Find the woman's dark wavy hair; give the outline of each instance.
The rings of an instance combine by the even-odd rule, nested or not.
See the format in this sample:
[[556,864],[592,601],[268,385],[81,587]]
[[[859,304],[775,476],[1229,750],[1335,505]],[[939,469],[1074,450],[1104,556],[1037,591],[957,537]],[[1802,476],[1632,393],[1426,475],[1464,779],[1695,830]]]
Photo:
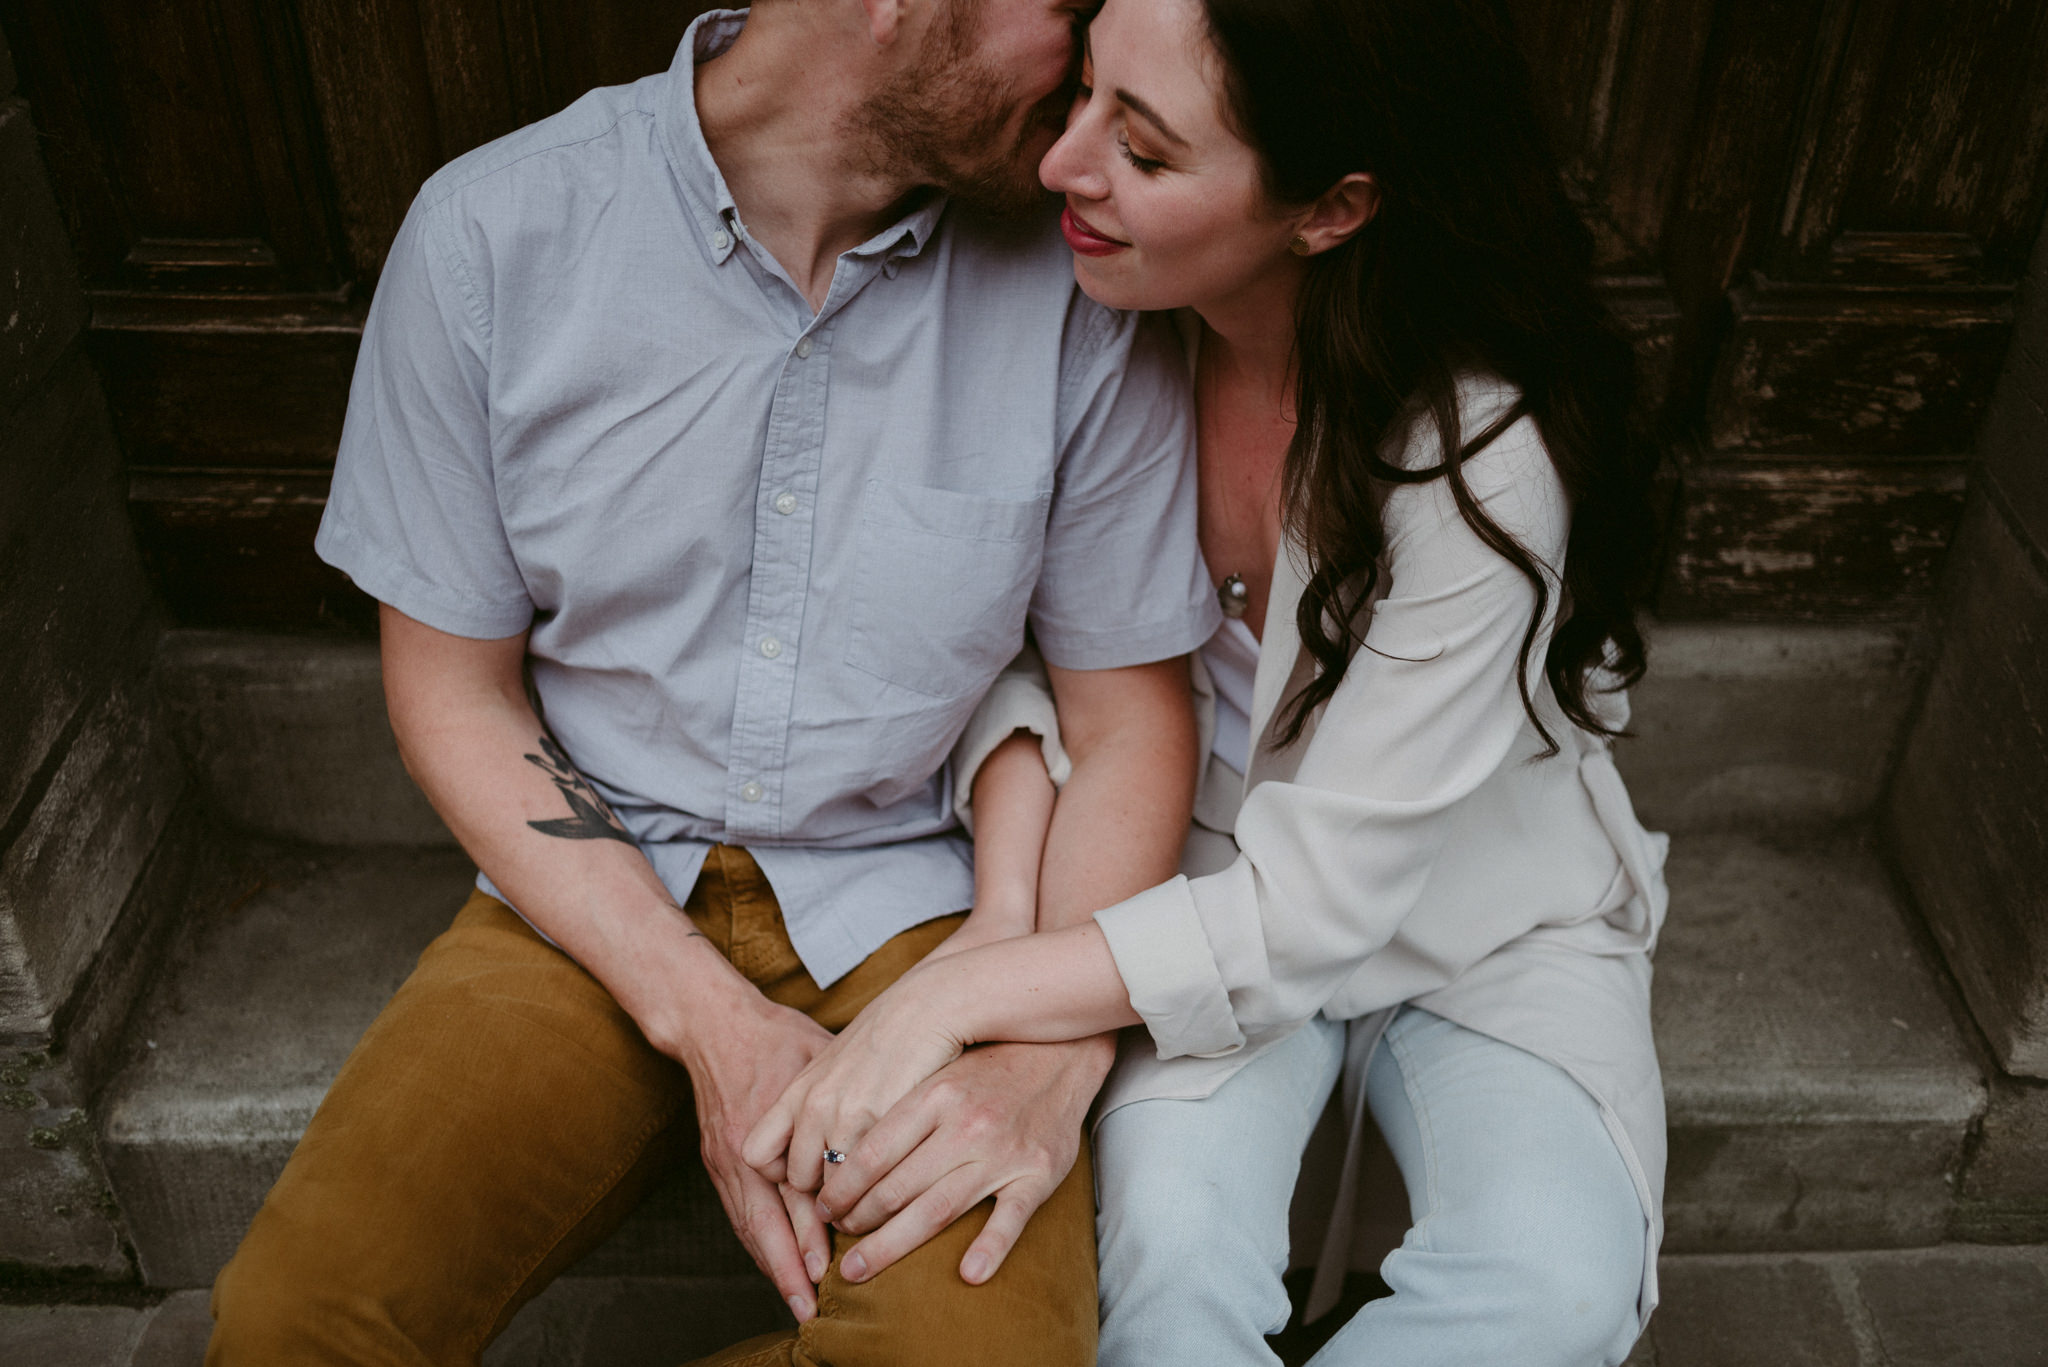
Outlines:
[[[1288,706],[1281,735],[1289,743],[1337,688],[1369,622],[1365,606],[1384,572],[1382,507],[1393,486],[1443,478],[1473,532],[1530,580],[1537,598],[1517,667],[1524,707],[1553,754],[1557,744],[1537,714],[1527,669],[1552,593],[1537,559],[1490,517],[1469,489],[1462,466],[1525,413],[1536,422],[1573,508],[1559,616],[1542,668],[1566,717],[1591,732],[1613,734],[1588,700],[1591,671],[1606,665],[1625,687],[1642,675],[1646,653],[1635,612],[1649,586],[1654,556],[1653,449],[1633,423],[1635,372],[1630,347],[1592,288],[1592,238],[1569,200],[1537,119],[1528,71],[1498,0],[1204,0],[1211,35],[1224,61],[1228,118],[1262,158],[1268,194],[1284,204],[1308,204],[1353,171],[1371,173],[1382,194],[1376,218],[1351,241],[1311,258],[1297,308],[1297,429],[1283,472],[1285,523],[1307,549],[1309,577],[1298,610],[1299,635],[1319,670]],[[1461,372],[1496,375],[1520,388],[1519,404],[1469,438],[1460,427],[1456,380]],[[1429,469],[1405,470],[1385,457],[1409,421],[1433,421],[1447,458]]]

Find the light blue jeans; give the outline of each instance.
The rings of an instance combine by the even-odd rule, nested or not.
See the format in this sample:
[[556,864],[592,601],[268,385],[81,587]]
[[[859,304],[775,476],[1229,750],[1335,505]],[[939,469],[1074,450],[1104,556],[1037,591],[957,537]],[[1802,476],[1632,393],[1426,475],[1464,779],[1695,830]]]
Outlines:
[[[1555,1065],[1412,1006],[1398,1012],[1367,1073],[1367,1100],[1409,1191],[1414,1225],[1380,1270],[1393,1295],[1368,1303],[1314,1356],[1311,1367],[1611,1367],[1625,1359],[1636,1337],[1646,1218],[1626,1168],[1591,1096]],[[1153,1099],[1123,1106],[1102,1119],[1094,1139],[1100,1195],[1101,1367],[1192,1367],[1279,1363],[1264,1337],[1285,1327],[1290,1305],[1281,1281],[1289,1260],[1288,1211],[1304,1147],[1339,1075],[1344,1053],[1344,1025],[1319,1018],[1246,1066],[1208,1099]]]

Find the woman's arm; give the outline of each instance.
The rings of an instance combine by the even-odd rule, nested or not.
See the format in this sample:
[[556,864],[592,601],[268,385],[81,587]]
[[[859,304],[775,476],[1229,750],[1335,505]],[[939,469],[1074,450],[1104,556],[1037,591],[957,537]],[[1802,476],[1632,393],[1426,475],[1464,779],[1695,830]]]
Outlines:
[[938,959],[1034,931],[1040,867],[1057,797],[1036,735],[1018,728],[982,761],[971,781],[973,809],[978,815],[974,842],[975,904],[966,922],[927,959]]
[[895,1103],[974,1044],[995,1040],[1044,1043],[1082,1040],[1140,1022],[1102,931],[1093,921],[968,949],[948,957],[930,956],[881,994],[794,1080],[749,1136],[743,1155],[759,1169],[769,1169],[789,1155],[788,1180],[808,1190],[818,1177],[815,1157],[830,1146],[848,1152],[864,1174],[870,1165],[860,1143]]

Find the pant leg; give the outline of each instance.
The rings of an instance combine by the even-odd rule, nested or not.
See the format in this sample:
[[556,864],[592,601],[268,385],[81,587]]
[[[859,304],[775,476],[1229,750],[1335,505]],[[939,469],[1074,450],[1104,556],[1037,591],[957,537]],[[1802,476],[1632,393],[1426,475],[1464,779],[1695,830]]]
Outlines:
[[[977,1288],[959,1278],[958,1265],[994,1209],[993,1199],[982,1202],[914,1252],[864,1283],[849,1283],[839,1274],[840,1261],[860,1240],[835,1232],[831,1264],[819,1287],[817,1316],[797,1330],[763,1336],[701,1361],[696,1367],[1087,1367],[1096,1360],[1094,1185],[1085,1138],[1074,1168],[1029,1223],[996,1275]],[[768,883],[745,851],[722,849],[712,852],[721,876],[710,899],[692,898],[687,910],[714,941],[726,936],[733,962],[773,1000],[806,1012],[830,1029],[841,1029],[866,1005],[959,926],[962,917],[949,917],[913,928],[892,939],[831,988],[820,990],[800,967]]]
[[1303,1151],[1342,1068],[1345,1026],[1318,1018],[1249,1063],[1206,1099],[1148,1099],[1120,1107],[1103,1118],[1095,1131],[1102,1207],[1100,1217],[1101,1367],[1195,1367],[1279,1362],[1265,1338],[1284,1328],[1291,1307],[1281,1279],[1289,1262],[1289,1209]]
[[609,993],[501,903],[479,893],[471,898],[356,1046],[215,1289],[210,1367],[280,1364],[471,1364],[518,1307],[614,1227],[694,1132],[686,1074],[650,1047]]
[[1415,1224],[1380,1272],[1395,1294],[1367,1305],[1312,1358],[1311,1367],[1464,1367],[1477,1363],[1514,1363],[1521,1367],[1613,1367],[1626,1357],[1635,1340],[1645,1218],[1632,1181],[1592,1097],[1560,1068],[1520,1050],[1410,1006],[1396,1018],[1367,1075],[1367,1099],[1407,1184]]

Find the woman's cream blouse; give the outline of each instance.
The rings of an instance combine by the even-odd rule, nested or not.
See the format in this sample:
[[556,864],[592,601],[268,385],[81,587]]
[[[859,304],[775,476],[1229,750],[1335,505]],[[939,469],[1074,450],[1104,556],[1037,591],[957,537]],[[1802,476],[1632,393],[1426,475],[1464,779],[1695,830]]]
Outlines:
[[[1279,706],[1313,675],[1293,625],[1303,581],[1296,550],[1281,549],[1253,692],[1251,765],[1243,777],[1210,757],[1180,876],[1096,914],[1154,1049],[1126,1052],[1101,1101],[1102,1112],[1146,1097],[1207,1095],[1247,1060],[1317,1014],[1356,1021],[1409,1002],[1558,1063],[1593,1093],[1635,1177],[1649,1223],[1644,1311],[1652,1304],[1664,1151],[1662,1096],[1648,1020],[1649,956],[1665,911],[1664,840],[1637,822],[1605,740],[1570,723],[1541,672],[1560,597],[1570,506],[1534,421],[1524,416],[1463,467],[1471,494],[1544,568],[1550,591],[1545,617],[1526,655],[1529,691],[1557,749],[1550,754],[1524,706],[1516,666],[1538,597],[1529,580],[1470,530],[1445,479],[1396,487],[1384,507],[1383,591],[1337,691],[1290,745],[1277,744]],[[956,751],[956,791],[967,793],[978,760],[1020,726],[1041,734],[1057,781],[1065,771],[1050,700],[1026,661],[993,692]],[[1460,390],[1463,431],[1478,433],[1516,401],[1511,387],[1469,379]],[[1413,427],[1399,463],[1423,469],[1439,459],[1433,423]],[[1600,704],[1617,724],[1627,719],[1626,700],[1612,692]],[[1198,662],[1197,696],[1214,709]]]

